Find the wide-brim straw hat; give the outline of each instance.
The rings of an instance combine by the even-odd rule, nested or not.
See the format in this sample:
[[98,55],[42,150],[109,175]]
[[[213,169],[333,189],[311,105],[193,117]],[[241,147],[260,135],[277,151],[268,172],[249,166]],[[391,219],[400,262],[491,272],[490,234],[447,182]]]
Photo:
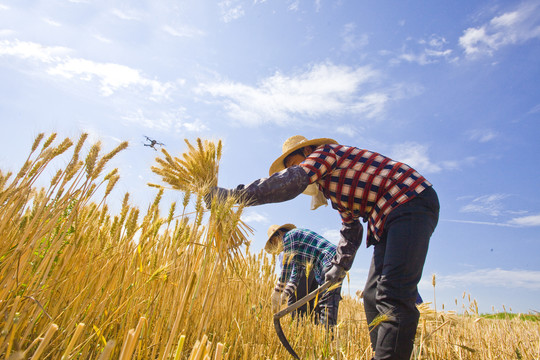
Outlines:
[[283,228],[287,230],[288,231],[293,229],[297,227],[293,224],[287,223],[288,224],[278,225],[271,225],[269,228],[267,233],[268,237],[265,247],[265,250],[270,253],[272,253],[272,250],[273,246],[271,245],[270,241],[274,235],[275,235],[278,230]]
[[329,138],[320,138],[309,140],[305,137],[301,135],[296,135],[289,138],[283,143],[282,150],[282,155],[275,160],[270,167],[269,171],[269,175],[271,175],[284,169],[285,169],[284,159],[293,152],[304,147],[313,145],[317,146],[325,144],[337,144],[337,141]]

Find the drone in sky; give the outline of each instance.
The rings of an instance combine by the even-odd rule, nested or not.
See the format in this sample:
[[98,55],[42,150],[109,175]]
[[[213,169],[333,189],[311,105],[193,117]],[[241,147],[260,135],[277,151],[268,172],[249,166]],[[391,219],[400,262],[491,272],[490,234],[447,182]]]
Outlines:
[[166,145],[156,140],[149,138],[151,137],[145,136],[146,139],[149,143],[144,144],[144,146],[147,146],[153,148],[156,152],[157,150],[155,146],[157,145],[162,146]]

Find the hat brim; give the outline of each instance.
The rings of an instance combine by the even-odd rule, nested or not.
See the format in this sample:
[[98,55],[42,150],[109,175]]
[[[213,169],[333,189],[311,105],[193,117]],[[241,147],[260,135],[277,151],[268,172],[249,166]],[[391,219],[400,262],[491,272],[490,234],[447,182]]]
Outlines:
[[269,172],[270,176],[277,172],[281,171],[281,170],[285,169],[284,159],[293,152],[299,149],[303,148],[307,146],[315,145],[317,146],[325,144],[338,144],[338,142],[332,139],[328,138],[319,138],[310,140],[298,144],[290,149],[275,160],[270,167]]
[[268,237],[267,241],[265,245],[265,250],[266,248],[268,252],[269,243],[272,238],[276,233],[278,230],[284,228],[288,230],[286,231],[289,231],[297,227],[293,224],[287,223],[288,224],[284,224],[276,228]]

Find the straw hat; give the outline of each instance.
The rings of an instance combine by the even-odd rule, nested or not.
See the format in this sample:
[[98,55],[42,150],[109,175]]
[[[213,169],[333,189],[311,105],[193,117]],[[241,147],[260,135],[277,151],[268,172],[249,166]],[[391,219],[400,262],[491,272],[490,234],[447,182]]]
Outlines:
[[317,146],[325,144],[338,144],[335,140],[327,138],[320,138],[309,140],[305,137],[300,135],[296,135],[289,138],[283,143],[282,150],[282,155],[275,160],[270,167],[269,171],[269,175],[271,175],[284,169],[285,170],[284,159],[293,152],[304,147],[308,146],[313,145]]
[[265,250],[271,254],[274,247],[271,243],[270,241],[274,235],[275,235],[278,230],[283,228],[287,230],[288,231],[293,229],[297,227],[293,224],[287,223],[289,224],[279,225],[271,225],[269,228],[267,233],[268,237],[265,247]]

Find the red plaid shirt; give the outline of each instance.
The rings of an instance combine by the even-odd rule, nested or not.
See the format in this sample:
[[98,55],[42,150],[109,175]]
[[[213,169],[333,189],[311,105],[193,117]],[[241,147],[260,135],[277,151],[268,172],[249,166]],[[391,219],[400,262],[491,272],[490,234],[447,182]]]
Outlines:
[[382,234],[385,220],[388,214],[395,208],[413,198],[432,185],[427,180],[411,167],[403,163],[397,162],[378,153],[350,146],[330,144],[317,147],[301,164],[308,174],[311,183],[317,182],[319,188],[332,203],[333,208],[338,210],[344,223],[350,223],[361,218],[368,223],[368,238],[367,245],[371,245],[374,241],[379,241]]

